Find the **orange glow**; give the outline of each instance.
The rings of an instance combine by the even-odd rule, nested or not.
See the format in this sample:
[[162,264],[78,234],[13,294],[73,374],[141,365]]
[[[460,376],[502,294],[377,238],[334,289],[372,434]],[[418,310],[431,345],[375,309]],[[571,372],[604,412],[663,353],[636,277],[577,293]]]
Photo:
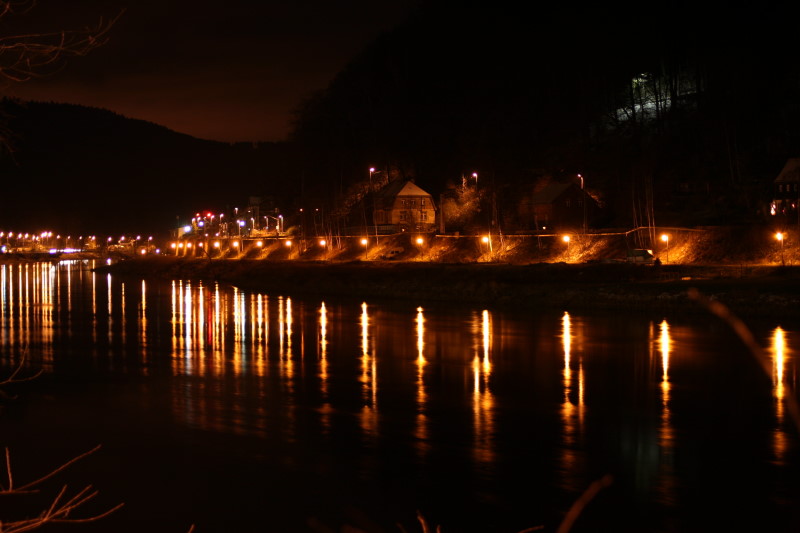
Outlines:
[[565,374],[568,379],[569,373],[571,351],[571,340],[572,336],[571,329],[571,321],[569,313],[565,312],[562,318],[562,338],[565,363]]
[[218,248],[220,247],[220,243],[219,241],[215,241],[213,244],[214,248]]
[[481,239],[483,243],[488,243],[490,239],[489,238],[488,236],[483,236],[485,237],[481,237],[483,238]]
[[237,241],[233,241],[232,244],[233,247],[237,247],[239,246],[239,242]]
[[258,247],[262,247],[263,245],[263,241],[260,240],[256,242],[256,246]]
[[320,246],[326,246],[327,242],[325,239],[321,239],[319,242]]
[[784,375],[788,349],[784,330],[778,326],[773,333],[772,340],[773,378],[774,394],[776,401],[776,417],[779,424],[773,431],[773,448],[776,459],[779,463],[782,463],[788,447],[788,438],[786,432],[782,426],[785,416],[785,398],[787,393],[784,379]]
[[424,323],[423,308],[418,306],[417,311],[417,316],[416,321],[417,329],[417,344],[418,360],[418,364],[422,365],[425,363],[424,352]]
[[569,235],[564,235],[562,238],[563,242],[568,243],[570,242],[571,238]]
[[292,242],[291,240],[287,240],[286,242],[285,240],[285,246],[290,247],[292,246]]
[[775,234],[776,239],[780,242],[784,240],[784,234],[780,232],[779,232]]
[[171,244],[170,242],[170,247],[174,249],[176,248],[176,243],[172,242]]
[[366,238],[362,238],[360,242],[363,246],[366,246],[368,244],[368,240]]
[[662,367],[663,371],[662,378],[664,382],[668,381],[669,360],[671,348],[671,339],[668,324],[665,319],[660,325],[660,330],[659,345],[662,358]]
[[418,237],[416,240],[416,242],[419,246],[420,245],[424,244],[424,239],[422,237]]

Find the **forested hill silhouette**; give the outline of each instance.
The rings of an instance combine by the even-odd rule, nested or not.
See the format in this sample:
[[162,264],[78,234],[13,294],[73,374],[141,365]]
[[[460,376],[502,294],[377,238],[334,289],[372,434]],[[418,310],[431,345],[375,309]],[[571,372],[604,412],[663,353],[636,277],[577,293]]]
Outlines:
[[283,148],[275,143],[231,144],[197,139],[149,122],[127,118],[107,110],[60,103],[22,102],[6,99],[0,104],[8,140],[0,164],[3,188],[0,198],[0,230],[35,231],[51,229],[62,232],[110,235],[121,233],[163,234],[199,210],[232,208],[246,203],[249,196],[280,194],[286,180],[279,179]]
[[625,2],[578,4],[567,2],[541,3],[471,1],[463,2],[424,2],[407,22],[379,38],[343,70],[326,90],[307,101],[298,111],[293,137],[313,156],[304,162],[322,190],[340,187],[340,176],[364,180],[367,166],[392,169],[431,191],[478,171],[482,185],[494,187],[498,202],[514,203],[520,191],[546,172],[579,173],[616,213],[618,223],[628,223],[651,207],[669,214],[671,221],[701,224],[733,221],[758,211],[787,157],[797,156],[800,143],[800,75],[794,65],[794,15],[786,2],[671,2],[667,5]]

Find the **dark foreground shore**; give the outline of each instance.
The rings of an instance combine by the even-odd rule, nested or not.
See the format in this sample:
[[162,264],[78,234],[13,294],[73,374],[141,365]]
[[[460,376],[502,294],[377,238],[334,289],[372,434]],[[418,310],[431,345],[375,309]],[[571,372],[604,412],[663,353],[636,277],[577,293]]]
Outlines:
[[[450,264],[415,262],[349,262],[343,263],[288,261],[278,262],[258,260],[206,260],[159,257],[124,261],[95,269],[126,277],[193,280],[228,283],[243,289],[277,293],[290,296],[315,295],[363,299],[373,298],[410,299],[420,303],[427,302],[473,303],[530,308],[645,310],[656,311],[708,312],[701,299],[706,298],[722,303],[740,317],[800,317],[800,268],[768,266],[714,266],[544,263],[525,265],[491,264]],[[700,300],[693,296],[694,291],[702,295]]]

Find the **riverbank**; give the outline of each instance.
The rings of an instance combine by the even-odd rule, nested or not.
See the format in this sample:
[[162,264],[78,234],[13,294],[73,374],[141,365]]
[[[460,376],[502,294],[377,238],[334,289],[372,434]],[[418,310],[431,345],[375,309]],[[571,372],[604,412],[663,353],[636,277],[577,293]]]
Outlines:
[[246,290],[276,293],[292,296],[311,295],[365,299],[372,298],[412,300],[416,302],[446,302],[547,309],[591,309],[708,312],[690,294],[694,288],[702,295],[725,304],[735,313],[743,317],[778,316],[800,318],[800,268],[773,266],[728,266],[542,263],[519,265],[492,263],[470,264],[451,264],[416,262],[328,262],[186,259],[170,257],[152,257],[123,261],[95,269],[126,277],[192,280],[227,283]]

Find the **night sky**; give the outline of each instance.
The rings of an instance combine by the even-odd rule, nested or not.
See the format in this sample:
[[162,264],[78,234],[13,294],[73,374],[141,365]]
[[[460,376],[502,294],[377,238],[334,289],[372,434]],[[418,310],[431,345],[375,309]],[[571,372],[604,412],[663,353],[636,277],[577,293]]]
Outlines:
[[337,73],[372,40],[404,20],[415,0],[350,0],[342,2],[311,0],[229,0],[222,2],[207,0],[72,0],[40,0],[27,14],[7,16],[2,25],[3,34],[85,28],[120,15],[106,45],[84,57],[70,59],[62,68],[39,79],[4,87],[3,94],[29,100],[69,103],[108,109],[130,118],[144,119],[199,138],[231,142],[283,140],[289,131],[293,109],[312,94],[325,88]]

